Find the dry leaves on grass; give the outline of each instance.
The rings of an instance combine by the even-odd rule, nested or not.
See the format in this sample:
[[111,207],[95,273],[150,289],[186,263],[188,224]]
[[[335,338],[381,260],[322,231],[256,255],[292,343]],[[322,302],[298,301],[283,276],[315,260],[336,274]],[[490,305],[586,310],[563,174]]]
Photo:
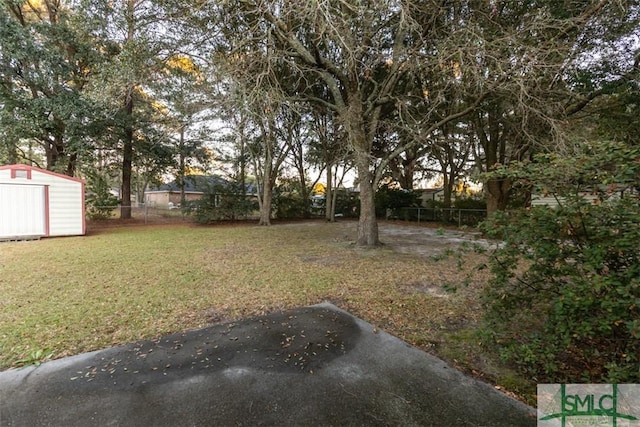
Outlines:
[[481,312],[477,297],[486,279],[485,273],[473,270],[481,261],[481,255],[470,253],[463,259],[461,271],[455,257],[437,260],[432,253],[440,253],[451,246],[447,233],[458,242],[468,236],[448,231],[444,233],[422,227],[405,227],[397,234],[398,224],[381,224],[381,235],[386,246],[375,250],[363,250],[354,246],[356,224],[351,222],[336,223],[314,222],[262,227],[250,225],[226,227],[196,227],[184,225],[103,229],[100,233],[83,237],[3,244],[0,286],[3,307],[0,313],[0,368],[10,367],[35,349],[51,349],[56,357],[97,349],[224,321],[328,301],[417,346],[438,353],[451,335],[476,326]]

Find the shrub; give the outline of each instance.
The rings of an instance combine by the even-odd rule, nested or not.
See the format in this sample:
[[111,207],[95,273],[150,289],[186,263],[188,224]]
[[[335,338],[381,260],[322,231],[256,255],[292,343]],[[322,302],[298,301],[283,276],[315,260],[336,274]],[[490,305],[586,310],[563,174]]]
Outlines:
[[463,197],[459,198],[456,198],[453,203],[453,207],[459,209],[486,210],[487,205],[485,199],[481,199],[470,197]]
[[340,215],[344,217],[356,218],[359,217],[360,211],[360,203],[358,194],[343,190],[344,189],[338,189],[336,198],[335,211],[336,215]]
[[399,208],[419,206],[419,201],[420,197],[415,192],[407,190],[391,188],[387,185],[383,185],[377,191],[375,200],[376,210],[376,216],[381,217],[385,217],[387,213],[387,209],[391,209],[394,215],[397,217]]
[[281,219],[300,218],[306,218],[310,216],[310,201],[303,199],[298,193],[291,193],[289,194],[281,194],[274,198],[274,202],[276,214],[276,217]]
[[590,147],[574,158],[567,159],[552,155],[539,157],[533,162],[498,171],[497,175],[517,180],[534,191],[552,193],[559,199],[559,207],[542,206],[509,212],[500,212],[481,226],[488,236],[502,240],[491,256],[492,280],[484,295],[487,308],[485,333],[500,350],[504,358],[514,363],[538,382],[640,382],[640,211],[637,191],[640,180],[640,149],[615,143],[604,143]]
[[440,200],[434,200],[430,199],[424,202],[424,207],[432,209],[440,209],[444,208],[444,201]]
[[188,203],[183,209],[186,214],[193,215],[196,222],[203,224],[208,224],[222,220],[234,220],[247,217],[253,212],[258,209],[257,203],[252,196],[232,192],[235,187],[231,186],[228,188],[222,188],[213,189],[205,195],[199,200]]
[[111,194],[107,179],[103,176],[97,173],[95,173],[88,176],[87,189],[88,190],[85,199],[86,214],[87,218],[94,220],[102,220],[110,218],[113,214],[114,209],[120,204],[118,198]]

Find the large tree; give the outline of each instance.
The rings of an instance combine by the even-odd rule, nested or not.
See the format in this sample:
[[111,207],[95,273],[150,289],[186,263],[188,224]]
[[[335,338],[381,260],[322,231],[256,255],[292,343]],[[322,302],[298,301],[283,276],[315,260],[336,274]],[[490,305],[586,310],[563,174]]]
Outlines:
[[325,219],[330,222],[335,221],[335,212],[338,189],[342,184],[345,176],[352,167],[350,163],[350,151],[348,145],[344,143],[345,134],[334,112],[321,105],[316,104],[311,107],[311,129],[312,135],[308,152],[308,160],[320,169],[325,171],[326,182],[325,189]]
[[[76,172],[79,158],[92,150],[93,137],[100,131],[94,126],[99,110],[96,104],[87,96],[86,87],[98,57],[98,49],[92,38],[84,31],[82,18],[67,2],[56,0],[18,2],[8,0],[0,2],[0,126],[3,130],[8,161],[26,161],[73,176]],[[34,154],[37,150],[23,150],[23,144],[29,147],[37,146],[44,155],[43,164]]]
[[[233,61],[243,58],[261,62],[264,79],[290,95],[292,99],[320,104],[334,112],[344,130],[349,147],[353,150],[360,188],[361,213],[358,228],[358,245],[377,245],[378,237],[374,198],[377,185],[389,166],[396,165],[400,156],[432,143],[447,125],[464,117],[469,120],[468,128],[476,131],[486,169],[511,158],[518,159],[535,143],[554,139],[570,88],[563,74],[571,62],[584,50],[580,45],[589,28],[609,21],[606,17],[618,13],[617,6],[604,1],[579,2],[563,8],[551,1],[513,2],[462,1],[449,3],[436,1],[404,2],[395,0],[352,2],[337,1],[311,2],[228,0],[217,4],[204,13],[218,23],[222,29],[212,40]],[[509,183],[489,181],[486,185],[490,210],[503,208],[508,198]],[[382,129],[389,129],[391,137],[375,142]],[[328,97],[319,97],[317,93],[328,93]]]
[[[512,77],[484,100],[469,121],[480,146],[478,164],[488,172],[499,166],[526,159],[537,152],[562,150],[567,143],[565,121],[597,97],[607,92],[608,84],[601,84],[605,80],[618,79],[613,76],[627,73],[638,46],[629,44],[628,38],[637,32],[638,11],[631,1],[612,2],[603,0],[577,2],[544,1],[495,3],[490,14],[484,14],[477,7],[471,12],[479,17],[487,48],[479,58],[478,64],[487,80],[496,80],[506,72]],[[508,178],[491,179],[484,183],[489,213],[505,209],[510,199],[512,181]],[[600,69],[600,84],[596,83],[594,69]]]
[[259,116],[254,116],[254,122],[256,126],[257,134],[253,141],[249,146],[249,150],[258,184],[258,197],[260,212],[259,225],[270,225],[273,200],[273,191],[282,166],[292,147],[292,139],[296,134],[299,118],[296,112],[286,104],[279,104],[271,103],[266,105],[258,112]]
[[81,3],[92,32],[104,46],[104,53],[108,60],[96,71],[92,86],[94,96],[111,106],[113,113],[105,124],[111,131],[111,146],[119,152],[121,168],[121,219],[131,218],[132,178],[137,154],[155,152],[139,146],[159,139],[149,134],[155,132],[152,125],[155,96],[150,90],[151,85],[167,70],[167,62],[173,59],[177,43],[163,10],[158,2],[147,0],[86,0]]
[[[346,137],[345,141],[353,151],[360,185],[361,212],[358,227],[358,245],[376,246],[379,242],[374,200],[375,189],[389,160],[403,152],[405,147],[396,147],[380,160],[373,156],[373,141],[387,108],[401,104],[407,92],[407,86],[415,82],[411,77],[418,69],[434,67],[454,79],[447,55],[453,54],[457,47],[442,31],[441,21],[449,21],[449,10],[435,1],[412,3],[393,0],[354,2],[331,1],[323,2],[293,2],[285,1],[263,2],[248,0],[220,2],[205,14],[213,15],[223,30],[214,40],[219,48],[227,51],[227,57],[234,61],[241,57],[263,61],[265,72],[283,88],[296,87],[293,99],[321,104],[332,110],[340,122]],[[439,121],[444,123],[473,108],[473,102],[459,106],[463,109]],[[330,94],[327,98],[316,97],[318,92]],[[325,89],[317,91],[317,85]],[[448,43],[442,44],[443,37]],[[199,9],[198,14],[206,13]],[[276,72],[285,69],[285,73]]]
[[165,173],[169,171],[175,172],[177,182],[181,192],[180,202],[183,207],[186,201],[185,188],[186,183],[185,179],[189,172],[195,168],[201,169],[212,160],[212,153],[205,145],[208,135],[211,131],[210,124],[212,117],[210,94],[203,70],[192,59],[185,55],[177,54],[168,59],[164,68],[164,73],[159,73],[159,78],[152,82],[151,87],[157,98],[156,104],[160,104],[164,119],[159,123],[163,129],[163,139],[172,154],[161,163],[156,162],[157,166],[165,166],[161,171],[158,167],[157,172]]
[[235,164],[236,175],[243,191],[246,190],[246,166],[250,164],[256,180],[258,201],[260,213],[259,225],[271,225],[273,199],[273,191],[283,165],[289,154],[300,125],[300,116],[292,103],[287,100],[277,86],[273,85],[268,73],[264,74],[260,61],[253,61],[249,58],[240,57],[230,66],[225,67],[227,74],[217,96],[219,110],[231,126],[231,132],[225,135],[222,139],[231,142],[234,153],[229,156]]

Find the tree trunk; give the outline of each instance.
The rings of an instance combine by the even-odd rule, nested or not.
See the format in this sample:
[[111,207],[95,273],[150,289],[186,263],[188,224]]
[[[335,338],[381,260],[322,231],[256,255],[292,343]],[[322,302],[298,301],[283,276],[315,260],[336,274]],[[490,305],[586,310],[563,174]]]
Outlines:
[[303,205],[303,218],[310,218],[311,214],[310,195],[310,189],[307,184],[305,173],[304,160],[304,153],[302,143],[298,143],[293,151],[294,144],[289,144],[292,148],[294,160],[294,163],[298,173],[298,178],[300,187],[299,190]]
[[18,158],[17,146],[18,146],[17,142],[17,138],[16,138],[11,137],[11,141],[6,141],[8,142],[7,147],[7,156],[8,164],[14,164],[18,163]]
[[353,148],[360,189],[360,212],[358,226],[358,235],[356,244],[360,246],[374,247],[380,245],[377,219],[375,209],[375,174],[372,170],[371,160],[374,135],[377,128],[377,122],[372,116],[366,117],[361,95],[356,89],[358,84],[353,84],[350,92],[346,95],[349,101],[346,109],[341,111],[340,118],[346,126],[345,127],[350,144]]
[[404,158],[399,156],[394,161],[389,164],[390,170],[391,168],[393,178],[398,182],[402,189],[409,190],[413,190],[413,185],[415,173],[416,165],[418,158],[415,150],[409,150],[404,153]]
[[243,119],[240,124],[241,134],[240,132],[239,145],[240,143],[239,151],[240,155],[238,167],[238,177],[241,190],[242,197],[246,196],[247,189],[246,182],[246,138],[244,134],[244,130],[245,126]]
[[357,245],[362,246],[372,247],[380,245],[377,219],[375,211],[375,192],[373,188],[373,175],[371,172],[369,162],[369,154],[366,152],[356,152],[356,161],[360,183],[360,213],[358,225],[358,232]]
[[58,164],[64,157],[64,143],[62,137],[59,132],[55,132],[57,133],[49,140],[44,144],[47,163],[46,169],[52,171],[57,171],[60,165]]
[[262,191],[262,196],[261,198],[262,202],[260,206],[260,216],[258,225],[263,226],[270,226],[272,202],[272,185],[269,178],[264,181]]
[[186,206],[185,181],[186,166],[185,161],[185,147],[184,140],[185,126],[181,126],[180,130],[179,149],[179,175],[180,197],[180,206],[183,210]]
[[400,182],[401,187],[406,190],[413,190],[413,185],[415,172],[415,168],[416,162],[414,158],[404,165],[404,173]]
[[301,198],[303,202],[303,218],[311,218],[310,191],[303,173],[300,173],[300,186],[301,186],[300,190]]
[[259,195],[260,216],[258,225],[263,226],[270,226],[271,212],[272,206],[273,184],[274,180],[272,180],[272,169],[271,160],[269,157],[265,163],[262,179],[262,184],[261,195]]
[[133,93],[134,87],[129,88],[125,107],[126,115],[126,120],[124,133],[123,150],[122,177],[121,200],[121,210],[120,219],[129,219],[132,217],[131,206],[131,180],[132,170],[133,148]]
[[331,222],[335,222],[335,207],[333,202],[334,200],[333,195],[334,191],[333,184],[333,172],[332,168],[333,166],[329,163],[327,163],[327,167],[326,176],[327,182],[325,194],[325,217],[327,221]]
[[[337,204],[338,190],[342,185],[345,176],[347,172],[347,168],[343,168],[343,172],[339,179],[338,176],[339,167],[336,163],[335,169],[332,173],[332,182],[333,182],[330,196],[331,196],[331,200],[330,204],[331,210],[331,221],[335,221],[336,208]],[[326,197],[329,197],[328,193]]]
[[487,215],[490,216],[497,211],[501,211],[506,209],[509,198],[511,186],[511,181],[504,179],[506,180],[490,180],[485,183],[487,207]]
[[[125,108],[125,115],[123,149],[122,176],[121,199],[121,208],[120,219],[129,219],[132,217],[131,206],[131,182],[133,155],[134,125],[133,124],[134,97],[135,85],[130,83],[126,89]],[[127,0],[126,23],[127,21],[127,41],[133,41],[135,34],[135,18],[134,14],[135,0]]]
[[447,173],[446,168],[443,172],[443,208],[447,209],[451,208],[452,202],[452,188],[453,184],[450,179],[448,172]]
[[66,175],[73,177],[74,177],[76,173],[77,161],[77,153],[76,155],[75,153],[70,155],[68,161],[66,171]]

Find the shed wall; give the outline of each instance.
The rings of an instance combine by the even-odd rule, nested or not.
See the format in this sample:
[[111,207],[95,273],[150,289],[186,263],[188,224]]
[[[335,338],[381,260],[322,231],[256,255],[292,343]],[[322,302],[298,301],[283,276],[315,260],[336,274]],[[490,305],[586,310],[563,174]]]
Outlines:
[[[13,185],[45,187],[45,218],[47,231],[46,236],[57,236],[84,235],[86,230],[85,219],[84,190],[84,183],[77,179],[31,167],[18,165],[0,167],[0,185],[7,184]],[[17,222],[14,227],[18,229]]]
[[46,201],[46,187],[37,185],[28,185],[0,184],[0,239],[7,239],[21,237],[36,237],[47,235],[46,211],[45,207]]

